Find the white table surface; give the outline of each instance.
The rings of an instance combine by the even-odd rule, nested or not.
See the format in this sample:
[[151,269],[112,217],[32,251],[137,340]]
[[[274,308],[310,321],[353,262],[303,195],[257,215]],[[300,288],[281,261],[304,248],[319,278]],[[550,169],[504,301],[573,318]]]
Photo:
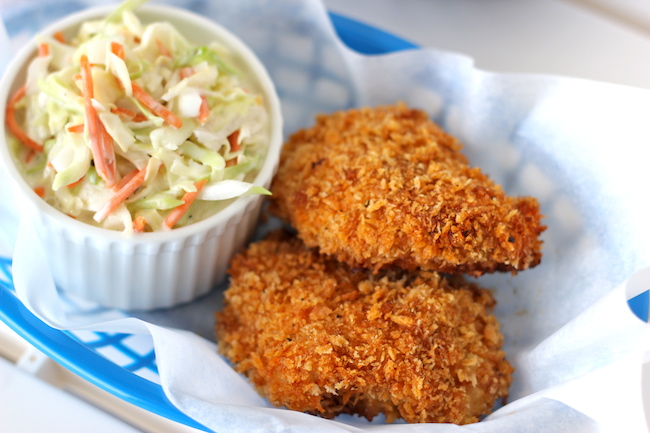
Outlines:
[[[650,89],[650,0],[335,0],[323,0],[328,9],[393,33],[422,46],[463,53],[473,57],[479,68],[500,72],[539,73],[579,77]],[[0,433],[56,432],[95,432],[132,433],[137,431],[170,432],[193,431],[188,428],[134,411],[135,415],[122,415],[127,421],[119,420],[57,386],[57,375],[65,376],[57,365],[49,365],[31,368],[29,362],[48,363],[3,326],[0,326],[0,346],[0,391]],[[27,354],[18,368],[16,360],[3,360],[2,355],[12,346],[15,351]],[[130,411],[129,404],[112,401],[115,413],[123,414]],[[40,377],[49,376],[47,381],[33,375],[34,370]],[[0,0],[0,7],[9,1]]]
[[[541,73],[579,77],[640,87],[650,88],[650,0],[409,0],[324,0],[325,4],[330,10],[344,14],[396,34],[422,46],[464,53],[475,59],[478,68],[501,72]],[[584,6],[583,3],[609,3],[613,9],[620,2],[621,10],[640,17],[647,17],[644,31],[630,24],[621,17],[606,13],[599,9]]]

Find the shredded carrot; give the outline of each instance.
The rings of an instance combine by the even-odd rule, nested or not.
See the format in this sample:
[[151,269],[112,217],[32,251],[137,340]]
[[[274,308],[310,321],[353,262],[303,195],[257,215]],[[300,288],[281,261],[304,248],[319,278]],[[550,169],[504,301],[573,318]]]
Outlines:
[[117,114],[121,116],[126,117],[135,122],[142,122],[147,120],[147,118],[144,114],[135,112],[131,110],[124,108],[115,106],[117,107],[110,108],[112,113]]
[[[240,150],[240,146],[238,142],[238,138],[241,131],[237,130],[232,133],[228,136],[228,140],[230,145],[230,151],[233,152]],[[226,167],[231,167],[237,165],[238,161],[238,157],[235,157],[226,161]]]
[[79,124],[75,125],[69,126],[65,129],[69,132],[74,133],[78,133],[80,134],[84,132],[85,126],[84,124]]
[[146,219],[142,216],[137,216],[133,221],[133,232],[140,233],[144,232],[146,224]]
[[194,70],[192,67],[186,66],[188,67],[183,67],[179,72],[180,78],[183,79],[187,78],[192,75],[194,74]]
[[125,175],[112,189],[116,192],[118,191],[126,185],[132,178],[138,174],[139,170],[137,168]]
[[40,43],[38,49],[38,56],[40,57],[44,57],[49,55],[49,45],[46,43]]
[[43,152],[43,146],[30,138],[22,129],[18,123],[15,116],[15,105],[24,97],[26,90],[25,84],[16,91],[8,101],[5,115],[6,119],[6,124],[12,134],[21,142],[28,147],[38,152]]
[[111,52],[121,59],[125,61],[125,56],[124,47],[120,44],[116,42],[112,41],[114,42],[111,42]]
[[94,93],[91,66],[85,54],[80,57],[81,74],[83,89],[84,105],[86,117],[86,125],[89,137],[91,150],[98,174],[105,180],[107,186],[110,187],[116,183],[116,171],[114,151],[112,140],[105,130],[100,120],[92,103]]
[[75,187],[80,184],[83,180],[85,176],[82,176],[80,179],[74,182],[67,185],[67,188],[71,189]]
[[162,118],[167,123],[177,129],[181,128],[183,124],[181,119],[168,109],[152,97],[136,84],[132,83],[133,96],[150,111],[157,116]]
[[58,31],[54,33],[53,37],[58,41],[64,44],[65,44],[65,38],[62,32]]
[[126,116],[126,117],[133,118],[136,114],[134,111],[124,108],[116,106],[111,108],[111,112],[115,114]]
[[101,222],[141,186],[144,181],[146,173],[146,167],[144,167],[125,184],[124,184],[120,190],[116,192],[114,196],[99,209],[93,217],[96,222]]
[[40,186],[39,187],[35,187],[33,190],[39,197],[44,198],[45,194],[45,188]]
[[240,131],[238,130],[228,135],[228,139],[230,146],[230,151],[233,152],[240,150],[240,146],[238,142]]
[[92,77],[91,66],[87,57],[84,53],[80,58],[80,71],[81,69],[80,77],[83,81],[83,91],[85,100],[91,100],[94,96],[94,90],[93,86]]
[[73,80],[77,81],[82,79],[82,78],[81,74],[76,74],[73,76]]
[[155,40],[161,54],[162,55],[166,57],[172,58],[173,57],[171,53],[167,48],[160,40],[156,38]]
[[205,95],[201,95],[201,103],[199,112],[198,119],[201,124],[205,123],[208,119],[210,115],[210,109],[208,101],[206,96]]
[[115,155],[114,142],[112,136],[109,134],[104,125],[98,117],[98,128],[100,136],[100,145],[102,149],[102,154],[104,158],[104,163],[109,171],[108,175],[111,180],[106,182],[106,187],[112,187],[117,180],[117,164]]
[[28,164],[31,162],[36,155],[37,153],[34,149],[30,149],[25,159],[25,163]]
[[196,190],[195,192],[186,192],[182,199],[184,203],[173,209],[169,215],[165,218],[163,226],[170,229],[176,224],[187,211],[196,197],[203,187],[208,180],[201,180],[194,183]]

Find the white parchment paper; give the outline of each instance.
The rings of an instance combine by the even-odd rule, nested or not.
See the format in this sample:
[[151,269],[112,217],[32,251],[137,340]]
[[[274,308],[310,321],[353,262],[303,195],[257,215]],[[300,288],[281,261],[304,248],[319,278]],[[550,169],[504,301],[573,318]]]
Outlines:
[[[220,307],[220,286],[211,297],[179,308],[135,315],[113,312],[91,315],[74,312],[55,289],[28,214],[19,219],[15,210],[3,202],[0,215],[3,248],[13,255],[14,282],[18,295],[25,305],[46,323],[58,329],[82,329],[152,335],[162,386],[172,402],[200,423],[218,432],[285,431],[407,431],[428,432],[647,431],[644,412],[643,367],[650,349],[650,327],[631,313],[625,300],[650,288],[650,242],[649,207],[650,91],[582,80],[543,76],[499,74],[477,70],[467,56],[432,50],[416,50],[369,58],[348,50],[336,37],[325,10],[317,0],[257,0],[179,1],[164,2],[202,13],[232,30],[255,50],[272,74],[282,101],[287,134],[312,123],[314,114],[357,106],[404,102],[422,109],[464,143],[469,162],[482,168],[511,195],[531,195],[539,198],[548,228],[544,235],[544,256],[541,266],[516,275],[500,274],[481,277],[480,283],[494,290],[508,358],[516,369],[509,403],[480,423],[462,427],[450,425],[384,425],[346,416],[331,421],[270,406],[215,353],[212,312]],[[44,2],[50,7],[31,15],[33,26],[53,15],[99,3],[87,1]],[[9,28],[13,46],[23,44],[37,28]]]

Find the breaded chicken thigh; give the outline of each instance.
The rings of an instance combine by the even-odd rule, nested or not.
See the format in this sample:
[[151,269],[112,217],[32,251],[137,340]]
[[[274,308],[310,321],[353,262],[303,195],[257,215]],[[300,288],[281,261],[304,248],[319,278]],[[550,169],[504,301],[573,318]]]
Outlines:
[[457,141],[432,122],[424,112],[400,105],[355,109],[317,117],[315,125],[293,134],[283,148],[279,170],[271,188],[273,193],[271,211],[292,225],[306,244],[351,265],[376,270],[388,267],[431,270],[448,273],[462,273],[476,276],[493,271],[521,271],[540,263],[542,242],[539,237],[543,229],[538,201],[531,197],[514,198],[506,195],[503,190],[478,169],[470,167]]
[[495,302],[490,292],[455,276],[449,279],[434,272],[368,271],[351,269],[346,265],[327,258],[308,248],[297,238],[276,232],[266,239],[254,244],[234,258],[230,269],[231,283],[225,294],[224,309],[217,314],[216,332],[220,351],[234,363],[234,368],[248,377],[260,393],[276,405],[329,418],[342,414],[359,414],[369,419],[383,413],[389,423],[400,417],[409,422],[442,422],[464,424],[478,421],[482,414],[489,414],[496,400],[507,395],[513,369],[505,359],[498,321],[491,313]]

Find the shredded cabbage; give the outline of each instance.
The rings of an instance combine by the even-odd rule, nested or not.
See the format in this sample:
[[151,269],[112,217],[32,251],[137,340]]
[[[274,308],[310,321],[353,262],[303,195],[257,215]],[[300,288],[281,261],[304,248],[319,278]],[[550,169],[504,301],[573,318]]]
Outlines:
[[[25,94],[15,105],[16,119],[24,134],[44,146],[41,153],[19,144],[11,145],[25,178],[35,190],[44,191],[43,198],[59,210],[84,222],[131,234],[135,217],[145,217],[147,231],[168,230],[166,219],[174,209],[184,204],[184,194],[200,190],[186,214],[172,226],[179,227],[201,220],[217,212],[238,196],[253,194],[270,194],[267,190],[250,182],[260,165],[266,148],[268,123],[261,96],[251,92],[231,53],[219,44],[195,45],[168,22],[144,24],[137,17],[136,10],[145,0],[126,0],[105,19],[85,22],[71,40],[43,34],[37,41],[44,50],[29,65],[25,86]],[[136,173],[140,173],[137,188],[116,204],[109,203]],[[83,60],[89,63],[92,94],[87,91]],[[11,139],[19,143],[21,133]]]

